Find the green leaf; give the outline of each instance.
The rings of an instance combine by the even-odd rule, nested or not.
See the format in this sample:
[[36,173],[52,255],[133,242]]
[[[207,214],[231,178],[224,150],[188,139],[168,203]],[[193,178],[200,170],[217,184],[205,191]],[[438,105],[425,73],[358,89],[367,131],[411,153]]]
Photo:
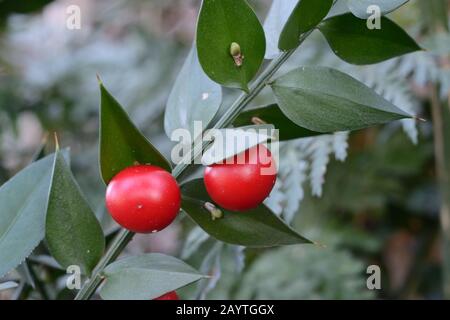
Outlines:
[[250,247],[267,247],[298,244],[311,242],[300,235],[281,220],[264,205],[260,205],[258,208],[244,212],[233,212],[222,209],[223,218],[213,220],[211,216],[211,212],[204,207],[206,202],[213,203],[208,195],[202,178],[185,183],[182,187],[183,200],[182,203],[182,208],[202,229],[213,237],[221,241],[232,244]]
[[150,300],[159,297],[168,292],[178,289],[205,277],[184,262],[173,257],[157,253],[152,253],[123,259],[115,262],[107,266],[104,271],[105,283],[101,289],[100,294],[103,299],[110,300]]
[[300,44],[300,36],[316,27],[329,12],[333,4],[333,0],[300,0],[291,14],[281,33],[278,46],[281,50],[285,51],[294,49]]
[[[255,13],[245,0],[204,0],[202,6],[199,17],[197,28],[197,48],[199,60],[202,67],[206,74],[213,80],[220,84],[228,87],[239,88],[248,92],[248,84],[256,74],[262,64],[265,52],[265,37],[263,29]],[[240,46],[242,58],[242,65],[238,66],[230,52],[230,47],[233,42]]]
[[201,161],[203,165],[209,165],[223,161],[243,152],[244,151],[267,141],[276,139],[274,127],[272,124],[266,124],[264,125],[252,125],[239,128],[228,128],[212,131],[208,131],[204,137],[205,140],[213,140],[212,144],[203,154]]
[[347,0],[347,5],[350,11],[357,17],[362,19],[366,19],[374,13],[368,12],[368,8],[375,5],[379,7],[382,15],[387,14],[406,4],[410,0]]
[[296,124],[287,117],[286,117],[277,104],[272,104],[266,106],[254,108],[241,113],[233,123],[234,126],[244,126],[254,124],[254,121],[261,121],[265,123],[272,124],[275,128],[279,130],[279,141],[283,141],[314,136],[320,135],[322,133],[311,131]]
[[166,134],[170,138],[173,131],[180,129],[188,129],[191,133],[192,138],[195,139],[194,132],[194,121],[201,121],[202,125],[201,129],[205,129],[217,113],[222,101],[222,91],[220,86],[208,78],[203,71],[199,63],[195,46],[193,46],[178,76],[174,86],[169,96],[165,112],[164,126]]
[[23,261],[39,243],[44,238],[45,228],[45,218],[48,193],[52,171],[53,155],[50,155],[40,160],[33,163],[18,173],[12,178],[0,187],[0,278]]
[[318,27],[325,37],[336,55],[345,61],[356,65],[373,64],[416,51],[421,50],[417,43],[400,27],[392,21],[385,17],[381,17],[381,29],[369,29],[366,24],[366,20],[359,19],[350,13],[332,17],[322,22]]
[[63,267],[67,267],[71,265],[78,265],[84,274],[90,274],[103,253],[105,245],[105,241],[101,227],[93,212],[89,206],[80,188],[74,178],[69,167],[59,151],[55,155],[52,178],[48,199],[48,203],[46,219],[45,234],[48,247],[51,254]]
[[334,69],[323,67],[301,67],[290,72],[274,81],[271,85],[279,105],[284,114],[295,123],[310,130],[325,133],[341,131],[355,130],[404,118],[411,117],[408,113],[404,112],[360,82],[346,74]]
[[102,178],[106,184],[118,173],[127,167],[134,165],[135,163],[150,164],[160,167],[171,172],[171,165],[134,125],[125,111],[109,92],[106,89],[102,83],[100,83],[101,96],[100,115],[100,166]]

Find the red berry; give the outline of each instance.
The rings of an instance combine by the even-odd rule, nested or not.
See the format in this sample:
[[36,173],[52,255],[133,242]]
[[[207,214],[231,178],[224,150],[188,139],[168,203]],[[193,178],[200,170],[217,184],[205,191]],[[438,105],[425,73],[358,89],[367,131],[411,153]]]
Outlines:
[[241,154],[233,157],[232,161],[228,160],[221,164],[215,164],[210,166],[205,169],[204,178],[205,185],[208,193],[214,202],[225,209],[233,211],[245,211],[256,207],[264,201],[270,193],[276,181],[276,170],[275,162],[270,151],[263,144],[249,149]]
[[177,291],[171,291],[157,298],[153,299],[154,300],[179,300],[179,298],[176,292]]
[[145,233],[156,232],[165,228],[174,220],[180,209],[181,201],[181,196],[179,187],[176,181],[171,174],[161,168],[150,165],[136,165],[125,169],[116,175],[110,182],[107,188],[106,195],[106,207],[115,221],[123,227],[134,232]]

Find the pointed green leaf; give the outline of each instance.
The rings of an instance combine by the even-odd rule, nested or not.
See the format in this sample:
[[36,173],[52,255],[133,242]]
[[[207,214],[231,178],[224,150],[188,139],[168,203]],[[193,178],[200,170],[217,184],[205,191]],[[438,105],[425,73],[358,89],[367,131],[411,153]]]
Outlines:
[[300,0],[294,9],[283,29],[282,33],[281,33],[278,46],[281,50],[285,51],[294,49],[300,44],[300,36],[316,27],[329,12],[333,4],[333,0]]
[[220,86],[208,78],[203,71],[199,63],[195,46],[193,46],[180,72],[169,96],[165,113],[164,126],[166,134],[170,138],[173,131],[180,129],[188,129],[191,134],[193,141],[196,137],[194,135],[194,121],[201,121],[202,125],[201,129],[205,129],[217,113],[222,101],[222,90]]
[[98,221],[82,193],[61,153],[57,151],[55,155],[51,185],[49,194],[45,228],[46,232],[46,239],[50,253],[63,267],[67,267],[71,265],[78,265],[84,274],[89,274],[103,254],[105,243],[103,232]]
[[100,294],[103,299],[110,300],[150,300],[159,297],[168,292],[178,289],[205,277],[184,262],[173,257],[157,253],[152,253],[123,259],[115,262],[107,266],[104,271],[105,283],[101,289]]
[[387,14],[406,4],[410,0],[347,0],[347,5],[350,11],[357,17],[362,19],[366,19],[374,13],[370,10],[367,10],[372,6],[378,6],[382,15]]
[[277,104],[272,104],[266,106],[254,108],[241,113],[233,123],[234,126],[244,126],[254,124],[255,121],[274,125],[275,128],[279,130],[279,141],[283,141],[314,136],[320,135],[321,133],[312,131],[297,125],[287,117],[286,117]]
[[400,27],[392,21],[385,17],[381,17],[381,29],[374,29],[372,30],[367,27],[366,20],[360,19],[349,13],[341,15],[332,17],[322,22],[318,27],[326,38],[329,44],[336,55],[345,61],[356,65],[373,64],[416,51],[421,50],[417,43]]
[[[204,0],[202,6],[197,27],[197,48],[199,60],[202,67],[206,74],[213,80],[220,84],[229,87],[238,88],[248,92],[248,84],[253,78],[261,66],[265,52],[265,37],[263,29],[255,13],[245,0]],[[240,47],[242,64],[237,63],[230,52],[231,43],[237,43]]]
[[213,203],[208,195],[202,178],[185,183],[182,187],[183,200],[182,203],[182,208],[202,229],[213,237],[221,241],[232,244],[250,247],[267,247],[298,244],[311,242],[300,235],[294,230],[287,225],[265,206],[261,204],[258,208],[244,212],[232,212],[220,208],[223,214],[222,218],[213,220],[210,211],[205,208],[205,202]]
[[411,117],[408,113],[404,112],[360,82],[346,74],[334,69],[323,67],[300,67],[275,80],[271,85],[279,105],[284,114],[295,123],[310,130],[325,133],[341,131],[355,130],[400,119]]
[[40,160],[33,163],[18,173],[12,178],[0,187],[0,278],[23,261],[39,243],[44,238],[46,206],[52,170],[53,158],[52,154]]
[[118,173],[127,167],[134,165],[137,162],[143,164],[151,164],[162,168],[171,172],[171,165],[160,153],[143,135],[136,127],[122,107],[106,89],[102,83],[100,85],[101,94],[100,115],[100,166],[102,178],[106,184]]

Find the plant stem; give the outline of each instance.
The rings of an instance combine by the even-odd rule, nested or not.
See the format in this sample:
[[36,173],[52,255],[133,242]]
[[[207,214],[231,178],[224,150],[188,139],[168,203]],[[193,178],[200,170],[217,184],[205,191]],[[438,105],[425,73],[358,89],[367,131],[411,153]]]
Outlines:
[[130,242],[134,235],[134,233],[129,231],[125,229],[121,229],[116,236],[105,254],[99,262],[96,267],[93,271],[91,278],[87,280],[87,281],[80,290],[74,300],[87,300],[94,294],[96,290],[103,280],[102,272],[106,266],[117,258],[129,242]]
[[[262,90],[268,83],[273,76],[295,51],[296,49],[280,53],[259,76],[250,87],[249,93],[242,93],[211,129],[221,129],[229,126],[244,109]],[[93,295],[103,280],[102,272],[107,265],[116,259],[121,252],[131,240],[135,233],[122,229],[118,234],[107,251],[104,256],[99,262],[93,272],[92,276],[86,282],[80,290],[75,298],[77,300],[87,300]],[[194,160],[204,152],[211,142],[202,142],[201,148],[196,148],[195,143],[192,149],[193,151],[173,169],[172,174],[175,178],[180,177],[186,170],[190,166],[194,163]],[[312,32],[312,31],[303,34],[300,38],[300,46]]]

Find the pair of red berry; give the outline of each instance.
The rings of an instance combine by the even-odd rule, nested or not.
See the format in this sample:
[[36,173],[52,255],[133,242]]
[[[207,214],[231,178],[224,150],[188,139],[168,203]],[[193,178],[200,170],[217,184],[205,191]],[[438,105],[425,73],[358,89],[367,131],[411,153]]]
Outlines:
[[[181,195],[179,186],[171,174],[161,168],[150,165],[137,165],[125,169],[116,175],[109,184],[106,193],[106,206],[115,221],[125,228],[134,232],[145,233],[156,232],[165,228],[174,220],[180,209],[181,201]],[[232,211],[245,211],[257,207],[269,195],[276,181],[276,170],[273,170],[275,164],[271,153],[265,146],[259,145],[248,150],[239,155],[233,157],[233,161],[227,161],[223,164],[215,164],[205,168],[204,180],[207,191],[212,200],[222,208]]]

